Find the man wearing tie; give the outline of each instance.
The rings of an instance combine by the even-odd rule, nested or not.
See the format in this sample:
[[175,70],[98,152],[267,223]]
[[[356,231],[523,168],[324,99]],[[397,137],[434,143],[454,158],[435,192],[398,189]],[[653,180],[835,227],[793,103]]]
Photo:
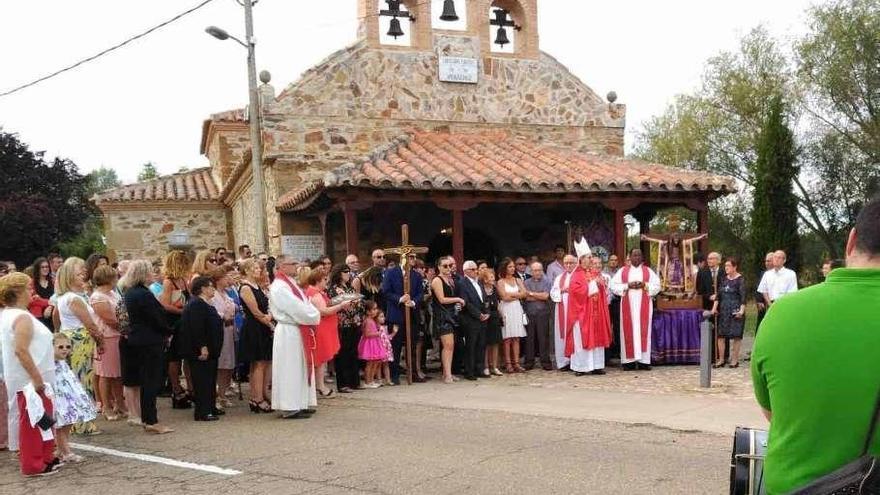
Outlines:
[[477,277],[478,267],[474,261],[466,261],[463,266],[464,278],[458,285],[459,295],[465,302],[460,315],[465,341],[465,348],[463,368],[465,379],[473,381],[480,377],[489,377],[483,374],[486,339],[486,328],[489,315],[486,308],[484,291]]
[[[720,267],[721,255],[716,252],[711,252],[707,257],[707,265],[698,272],[697,279],[697,293],[703,296],[703,301],[702,303],[704,311],[711,311],[717,296],[720,283]],[[716,339],[712,339],[712,353],[716,361],[724,357],[716,356]],[[717,326],[717,322],[713,317],[713,323]],[[725,350],[729,349],[729,345],[725,345]]]
[[[410,294],[404,294],[404,274],[405,270],[401,264],[384,272],[380,293],[382,297],[386,302],[386,319],[392,339],[392,344],[394,361],[390,364],[392,381],[395,385],[399,385],[401,371],[400,360],[403,348],[406,342],[405,311],[410,311],[412,327],[418,322],[417,303],[422,300],[423,289],[422,276],[415,270],[410,270]],[[413,348],[406,351],[410,353],[412,364],[416,363],[415,354],[416,335],[414,331],[410,341]],[[417,376],[417,370],[412,370],[414,382],[420,383],[425,380]],[[415,261],[415,255],[411,255],[407,262],[411,266]]]

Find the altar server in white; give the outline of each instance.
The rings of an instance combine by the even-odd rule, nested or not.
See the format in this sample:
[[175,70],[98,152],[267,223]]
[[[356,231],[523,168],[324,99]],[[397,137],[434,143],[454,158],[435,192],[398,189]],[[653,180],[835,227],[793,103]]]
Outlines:
[[272,407],[282,412],[282,417],[286,419],[296,419],[310,416],[317,405],[316,386],[314,372],[314,326],[320,322],[320,312],[309,300],[296,279],[298,262],[289,256],[283,255],[277,259],[277,268],[276,277],[270,288],[269,296],[270,312],[276,323],[273,342],[272,387]]

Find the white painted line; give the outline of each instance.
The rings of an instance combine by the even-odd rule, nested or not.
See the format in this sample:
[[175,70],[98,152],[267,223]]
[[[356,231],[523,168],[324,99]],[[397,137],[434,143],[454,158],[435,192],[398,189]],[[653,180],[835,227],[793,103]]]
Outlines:
[[213,466],[193,463],[144,454],[132,453],[86,444],[71,443],[70,445],[75,449],[142,461],[161,464],[186,469],[197,470],[220,475],[233,476],[243,474],[240,471]]

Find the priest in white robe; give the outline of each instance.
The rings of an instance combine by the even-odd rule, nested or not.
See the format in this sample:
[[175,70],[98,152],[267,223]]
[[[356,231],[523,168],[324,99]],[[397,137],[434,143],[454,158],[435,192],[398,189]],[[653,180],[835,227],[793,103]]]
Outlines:
[[651,356],[651,335],[653,311],[653,302],[651,298],[657,295],[661,289],[660,277],[650,268],[642,264],[642,251],[634,248],[630,254],[630,264],[618,270],[611,282],[611,291],[622,298],[620,307],[621,315],[620,335],[621,363],[625,370],[643,369],[650,370]]
[[577,267],[577,259],[571,255],[566,255],[563,259],[564,272],[556,277],[550,293],[551,300],[556,304],[554,314],[554,334],[556,367],[560,370],[568,369],[570,365],[570,359],[566,355],[566,345],[569,302],[569,290],[573,272]]
[[296,419],[310,416],[317,405],[317,400],[313,353],[315,346],[313,326],[318,324],[321,316],[318,310],[307,298],[305,292],[298,284],[296,279],[297,261],[288,255],[283,255],[277,259],[276,278],[270,287],[269,296],[270,312],[276,323],[273,342],[272,387],[272,407],[282,412],[282,417],[286,419]]

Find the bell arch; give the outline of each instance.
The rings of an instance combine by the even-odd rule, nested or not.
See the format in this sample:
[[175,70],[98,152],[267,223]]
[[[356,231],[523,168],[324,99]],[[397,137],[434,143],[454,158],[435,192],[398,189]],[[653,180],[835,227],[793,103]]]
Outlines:
[[[434,30],[438,30],[462,32],[467,32],[470,28],[468,5],[474,0],[431,0],[431,25]],[[448,18],[444,19],[443,17],[450,14],[454,14],[458,19],[453,20]]]
[[[424,50],[431,50],[431,3],[424,0],[394,0],[390,2],[386,0],[358,0],[358,11],[359,25],[358,38],[364,40],[368,46],[376,48],[393,48]],[[388,34],[392,31],[393,19],[396,19],[400,29],[403,34],[395,39]],[[388,11],[399,5],[401,16],[394,17],[387,15],[380,15],[381,11]]]
[[[480,37],[484,55],[518,58],[538,58],[539,54],[538,38],[537,11],[536,0],[483,0],[480,9],[480,14],[484,20],[481,24]],[[500,26],[495,25],[501,18],[495,11],[499,9],[506,11],[504,18],[512,25]],[[503,48],[498,46],[500,28],[504,28],[504,34],[510,43]]]

